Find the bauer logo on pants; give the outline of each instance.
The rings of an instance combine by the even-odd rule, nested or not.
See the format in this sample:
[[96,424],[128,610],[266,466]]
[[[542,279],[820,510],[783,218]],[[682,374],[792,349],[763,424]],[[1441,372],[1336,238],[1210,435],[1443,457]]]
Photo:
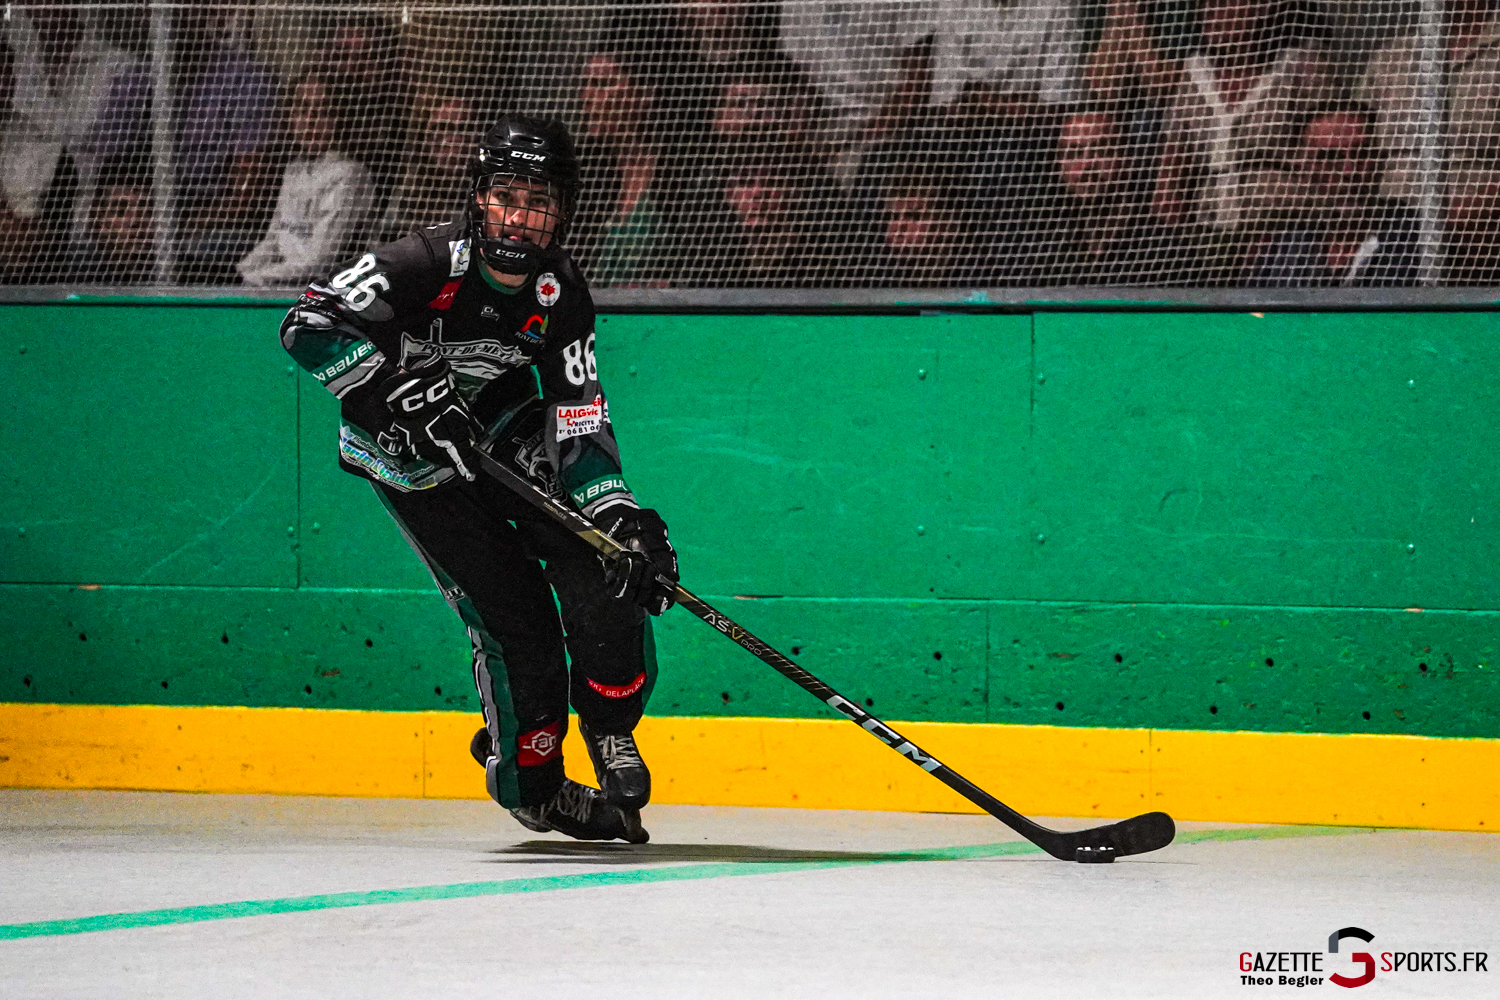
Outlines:
[[554,722],[544,727],[521,735],[518,739],[518,753],[517,762],[519,766],[534,766],[543,764],[556,757],[560,751],[561,738],[560,734],[561,722]]

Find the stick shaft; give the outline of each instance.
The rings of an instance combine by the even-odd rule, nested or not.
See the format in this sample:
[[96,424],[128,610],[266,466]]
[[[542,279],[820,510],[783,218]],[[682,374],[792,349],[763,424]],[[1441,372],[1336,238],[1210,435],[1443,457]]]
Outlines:
[[[985,792],[902,735],[715,608],[679,584],[675,588],[676,600],[681,606],[798,685],[988,813],[1030,839],[1047,831]],[[614,557],[625,551],[622,546],[588,521],[482,451],[479,459],[486,471],[566,527],[605,556]]]

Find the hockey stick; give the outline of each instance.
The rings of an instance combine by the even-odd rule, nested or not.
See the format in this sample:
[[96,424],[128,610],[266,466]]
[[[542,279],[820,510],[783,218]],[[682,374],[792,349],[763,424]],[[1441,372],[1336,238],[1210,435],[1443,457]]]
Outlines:
[[[1063,832],[1043,827],[1000,802],[746,630],[680,585],[675,587],[676,602],[752,654],[1039,847],[1057,859],[1084,862],[1111,862],[1117,857],[1144,853],[1166,847],[1175,837],[1175,823],[1163,812],[1147,813],[1109,825],[1079,831]],[[558,522],[609,559],[619,556],[625,548],[589,522],[481,450],[478,454],[485,471]]]

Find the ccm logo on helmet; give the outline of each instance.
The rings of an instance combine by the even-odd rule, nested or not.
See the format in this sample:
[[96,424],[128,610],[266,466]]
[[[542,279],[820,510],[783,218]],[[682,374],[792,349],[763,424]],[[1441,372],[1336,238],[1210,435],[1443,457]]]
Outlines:
[[546,155],[530,153],[513,149],[508,152],[511,157],[523,159],[534,162],[546,160]]

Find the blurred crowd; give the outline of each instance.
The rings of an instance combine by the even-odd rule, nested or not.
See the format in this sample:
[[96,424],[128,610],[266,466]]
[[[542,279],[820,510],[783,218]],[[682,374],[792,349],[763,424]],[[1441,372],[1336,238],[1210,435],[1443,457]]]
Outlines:
[[562,114],[578,137],[585,178],[571,246],[597,287],[1391,286],[1500,284],[1500,0],[1447,0],[1435,50],[1423,50],[1412,6],[1309,0],[724,0],[720,2],[504,9],[443,26],[413,26],[400,10],[327,9],[294,25],[240,3],[173,8],[152,49],[146,14],[92,12],[75,3],[43,2],[10,13],[0,54],[0,282],[297,287],[357,247],[449,219],[465,199],[467,159],[486,122],[503,109]]

